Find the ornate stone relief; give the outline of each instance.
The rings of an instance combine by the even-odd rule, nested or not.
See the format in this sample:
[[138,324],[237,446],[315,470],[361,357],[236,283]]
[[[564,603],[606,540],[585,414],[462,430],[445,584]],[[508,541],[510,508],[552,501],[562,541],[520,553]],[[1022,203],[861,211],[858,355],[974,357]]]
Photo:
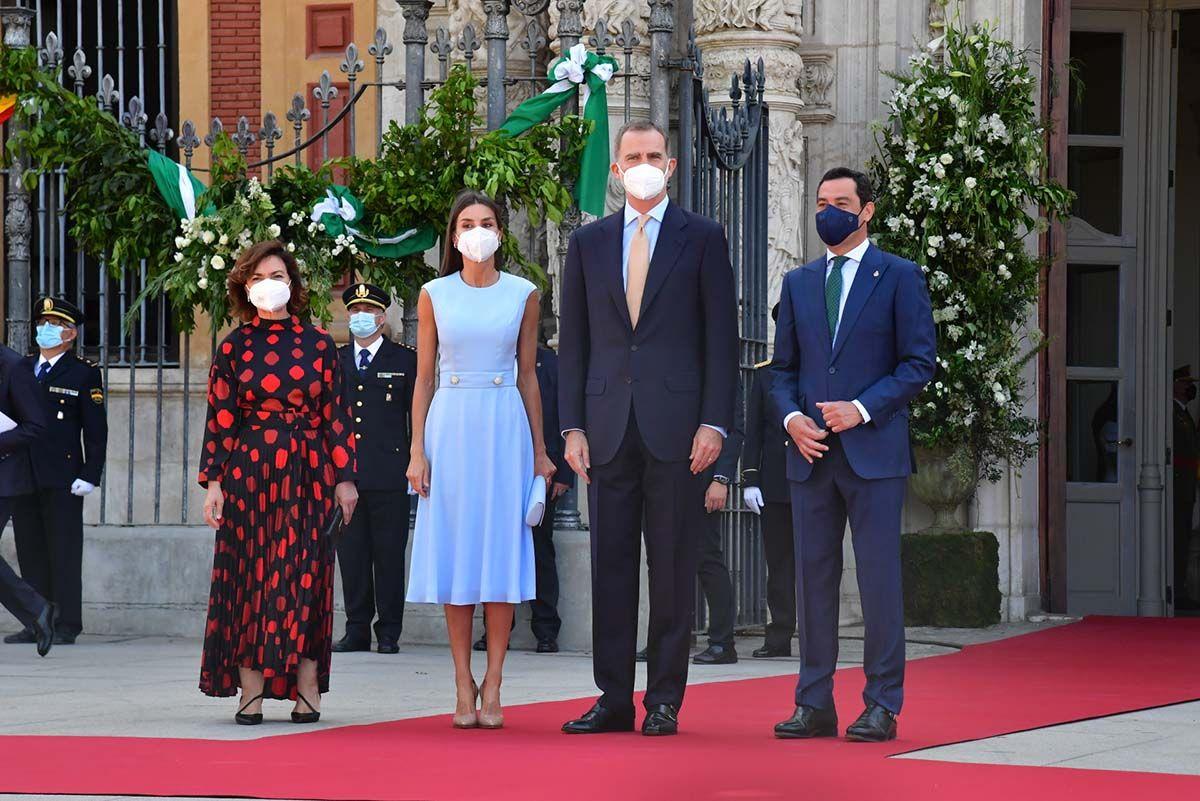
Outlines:
[[815,51],[803,53],[803,67],[796,81],[796,86],[804,103],[804,108],[799,115],[805,123],[822,123],[832,121],[836,115],[834,104],[835,95],[834,86],[836,71],[833,51]]
[[768,158],[771,169],[768,180],[769,203],[768,230],[768,298],[778,297],[778,288],[784,274],[802,261],[804,166],[805,157],[804,148],[803,123],[799,118],[788,119],[772,117],[771,136]]
[[783,31],[798,34],[803,33],[804,15],[802,0],[694,0],[695,29],[698,35],[724,29],[756,29],[766,31]]

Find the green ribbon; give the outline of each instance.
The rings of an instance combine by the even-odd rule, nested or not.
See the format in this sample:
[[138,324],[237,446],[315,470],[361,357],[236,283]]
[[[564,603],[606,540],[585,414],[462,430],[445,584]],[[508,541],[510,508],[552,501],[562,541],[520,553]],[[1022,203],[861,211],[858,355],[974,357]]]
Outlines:
[[604,215],[607,184],[610,165],[608,117],[606,85],[618,68],[616,58],[587,51],[583,44],[577,44],[551,65],[548,75],[552,85],[540,94],[521,103],[509,116],[499,129],[515,137],[550,118],[553,113],[578,93],[583,117],[592,122],[593,126],[581,155],[579,177],[575,187],[575,197],[580,210],[595,216]]
[[206,188],[185,166],[152,149],[146,149],[148,167],[160,194],[168,206],[181,220],[195,218],[198,207],[205,214],[215,213],[215,209],[210,202],[203,207],[199,206]]
[[428,225],[411,228],[390,236],[379,236],[368,233],[356,227],[362,223],[363,211],[362,203],[346,187],[334,184],[327,189],[326,196],[313,205],[310,220],[324,224],[324,233],[332,239],[345,235],[350,236],[359,250],[375,257],[395,260],[411,255],[425,252],[437,244],[438,232]]

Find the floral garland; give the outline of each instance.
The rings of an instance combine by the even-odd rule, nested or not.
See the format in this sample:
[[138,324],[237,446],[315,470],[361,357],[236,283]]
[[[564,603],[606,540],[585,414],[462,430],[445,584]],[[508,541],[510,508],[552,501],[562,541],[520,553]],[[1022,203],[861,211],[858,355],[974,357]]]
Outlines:
[[[513,212],[524,212],[533,225],[547,218],[558,222],[573,200],[566,187],[574,178],[593,123],[576,116],[540,123],[518,138],[497,130],[478,136],[477,82],[464,65],[453,68],[447,82],[432,92],[417,124],[388,126],[378,159],[336,158],[315,171],[301,165],[277,169],[268,186],[249,176],[245,160],[225,135],[214,143],[209,183],[196,216],[180,218],[177,198],[169,202],[159,190],[138,137],[88,98],[81,98],[58,83],[56,73],[39,67],[35,49],[0,48],[0,96],[17,95],[15,113],[27,126],[8,141],[9,153],[23,152],[29,163],[23,179],[32,188],[40,175],[60,166],[66,176],[72,235],[85,253],[106,263],[114,276],[148,267],[148,282],[123,322],[131,324],[145,298],[166,296],[181,329],[193,330],[197,312],[208,314],[217,329],[230,321],[224,275],[248,243],[281,236],[296,255],[308,290],[312,315],[325,322],[332,318],[333,287],[349,276],[376,283],[395,296],[405,297],[432,274],[422,252],[434,245],[455,194],[464,187],[485,191]],[[357,209],[353,228],[343,224],[337,232],[311,215],[333,186],[333,169],[342,170]],[[540,282],[545,273],[519,250],[519,237],[504,237],[502,253],[508,263]],[[390,247],[403,238],[385,232],[419,233],[406,247]],[[370,233],[364,232],[359,216],[370,221]]]
[[1040,331],[1028,324],[1039,291],[1042,261],[1026,253],[1025,236],[1045,230],[1047,218],[1031,215],[1031,208],[1058,219],[1068,212],[1074,195],[1046,178],[1045,131],[1036,107],[1036,81],[1026,52],[993,37],[989,27],[978,25],[966,32],[951,26],[924,52],[912,58],[910,74],[892,75],[898,83],[888,102],[889,123],[876,129],[880,153],[871,166],[878,191],[876,229],[880,246],[916,261],[926,273],[938,332],[938,367],[934,380],[911,406],[913,438],[923,446],[966,447],[979,462],[983,479],[998,479],[1004,459],[1017,465],[1035,453],[1038,422],[1024,413],[1028,394],[1023,368],[1044,342]]

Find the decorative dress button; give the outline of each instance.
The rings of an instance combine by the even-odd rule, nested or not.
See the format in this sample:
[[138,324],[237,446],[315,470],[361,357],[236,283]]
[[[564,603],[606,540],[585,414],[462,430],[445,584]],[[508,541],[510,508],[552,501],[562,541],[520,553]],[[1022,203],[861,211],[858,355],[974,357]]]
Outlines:
[[361,417],[356,417],[355,420],[356,423],[361,423],[362,421]]
[[493,383],[498,386],[502,384],[503,382],[503,378],[499,376],[498,376],[493,379]]
[[364,403],[360,400],[358,401],[356,401],[356,406],[361,407],[363,404]]
[[836,367],[830,367],[828,371],[830,375],[834,375],[837,371]]
[[363,385],[359,384],[361,385],[357,385],[357,389],[358,391],[362,391],[364,389]]
[[450,380],[452,384],[457,384],[460,382],[460,378],[456,375],[453,375]]
[[361,433],[355,433],[355,436],[356,440],[359,439],[361,439]]

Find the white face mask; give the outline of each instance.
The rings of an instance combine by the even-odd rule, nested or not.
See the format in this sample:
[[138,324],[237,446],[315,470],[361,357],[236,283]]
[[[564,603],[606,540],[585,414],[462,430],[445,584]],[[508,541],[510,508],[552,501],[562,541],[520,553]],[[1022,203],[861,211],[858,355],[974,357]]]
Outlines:
[[478,263],[485,262],[494,255],[500,246],[500,237],[493,229],[477,227],[460,233],[457,240],[456,247],[463,256],[473,262]]
[[649,163],[641,163],[627,170],[621,171],[622,180],[625,189],[628,194],[640,200],[648,200],[655,197],[661,193],[666,185],[667,177],[663,170]]
[[291,297],[290,284],[277,279],[265,279],[249,287],[247,291],[247,297],[252,304],[261,311],[270,312],[278,311],[286,306]]

